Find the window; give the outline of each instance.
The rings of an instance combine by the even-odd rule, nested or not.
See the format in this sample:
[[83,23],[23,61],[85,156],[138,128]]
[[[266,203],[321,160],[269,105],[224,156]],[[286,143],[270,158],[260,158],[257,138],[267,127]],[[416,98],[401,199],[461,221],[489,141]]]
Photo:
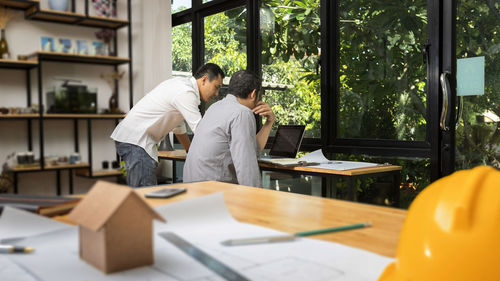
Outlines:
[[172,28],[172,62],[173,76],[192,76],[192,26],[191,22],[189,22],[184,24],[176,26]]
[[337,125],[339,138],[355,138],[388,139],[411,141],[423,141],[426,137],[426,65],[423,60],[423,51],[426,39],[427,17],[426,1],[420,0],[409,3],[397,1],[359,1],[340,1],[340,31],[339,72],[340,86]]
[[271,106],[276,116],[273,133],[279,124],[306,124],[306,137],[320,137],[321,119],[321,106],[319,65],[320,47],[320,29],[319,0],[286,1],[263,0],[260,12],[262,74],[264,91],[262,99]]
[[171,5],[171,10],[172,14],[178,12],[191,8],[192,6],[191,0],[172,0]]
[[212,103],[222,99],[227,93],[227,86],[231,75],[240,70],[246,68],[247,57],[246,52],[246,11],[244,7],[239,7],[223,12],[208,16],[204,18],[204,57],[205,63],[214,63],[220,66],[227,77],[224,81],[224,85],[217,97],[204,107],[208,108]]

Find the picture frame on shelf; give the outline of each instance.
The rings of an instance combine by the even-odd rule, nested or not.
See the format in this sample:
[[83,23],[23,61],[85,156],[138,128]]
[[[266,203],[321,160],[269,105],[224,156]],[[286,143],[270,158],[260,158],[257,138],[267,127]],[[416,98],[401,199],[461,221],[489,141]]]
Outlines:
[[85,40],[76,40],[76,42],[77,54],[82,55],[89,55],[89,51],[88,42]]
[[104,56],[106,55],[106,51],[104,43],[100,41],[93,41],[92,44],[92,48],[91,55]]
[[43,36],[41,38],[41,47],[42,51],[50,52],[54,52],[55,50],[54,38],[53,37]]
[[75,48],[74,48],[72,40],[67,38],[58,38],[55,45],[55,50],[56,52],[67,53],[75,53]]

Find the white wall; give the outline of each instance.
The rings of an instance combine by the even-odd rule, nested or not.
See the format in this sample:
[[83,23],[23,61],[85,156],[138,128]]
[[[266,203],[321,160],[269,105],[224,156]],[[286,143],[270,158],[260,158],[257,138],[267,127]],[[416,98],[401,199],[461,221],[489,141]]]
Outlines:
[[[132,0],[133,84],[134,104],[157,84],[171,76],[171,28],[170,1],[160,0],[152,0],[146,1]],[[93,34],[100,29],[37,21],[25,20],[23,11],[15,11],[15,16],[6,27],[6,35],[12,57],[32,53],[41,49],[40,36],[98,41]],[[43,62],[42,72],[44,99],[46,90],[62,82],[53,80],[53,76],[62,76],[80,80],[90,87],[96,87],[98,91],[98,112],[107,108],[111,90],[107,83],[98,76],[102,73],[114,71],[111,66],[48,62]],[[46,120],[44,126],[45,156],[52,155],[67,156],[74,151],[73,128],[73,120]],[[26,84],[24,71],[16,70],[0,69],[0,107],[26,107]],[[114,144],[109,137],[115,126],[114,120],[92,120],[93,167],[95,171],[101,169],[101,162],[105,160],[112,161],[116,159]],[[17,121],[0,121],[0,160],[2,164],[9,153],[27,151],[27,129],[26,120]],[[19,173],[19,193],[55,194],[56,177],[55,172]],[[126,72],[120,83],[120,109],[127,112],[129,108],[128,66],[124,65],[119,68]],[[88,162],[87,137],[87,120],[79,120],[79,146],[83,161]],[[118,56],[128,57],[127,40],[127,28],[120,28],[118,32]],[[74,177],[75,192],[84,192],[96,181],[78,177]],[[38,97],[37,68],[31,71],[32,103],[39,104]],[[39,157],[38,121],[33,121],[33,150],[37,158]],[[126,1],[118,0],[118,18],[126,18]],[[63,195],[68,193],[68,172],[61,172]],[[76,12],[84,13],[83,1],[77,1]],[[48,6],[47,0],[41,0],[42,7]]]

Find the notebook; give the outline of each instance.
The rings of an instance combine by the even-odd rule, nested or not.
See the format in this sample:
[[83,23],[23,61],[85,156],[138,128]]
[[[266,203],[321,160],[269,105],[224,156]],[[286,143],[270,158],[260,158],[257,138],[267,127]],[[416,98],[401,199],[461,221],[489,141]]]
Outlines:
[[287,166],[293,166],[303,165],[308,164],[295,158],[300,148],[301,143],[304,135],[305,129],[305,125],[279,125],[273,142],[269,153],[269,157],[259,159],[259,162],[272,164],[276,165]]

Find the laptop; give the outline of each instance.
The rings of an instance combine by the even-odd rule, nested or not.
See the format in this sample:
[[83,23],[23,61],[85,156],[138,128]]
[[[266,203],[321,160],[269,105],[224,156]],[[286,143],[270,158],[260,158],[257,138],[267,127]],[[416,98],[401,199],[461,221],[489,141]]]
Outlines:
[[287,166],[292,166],[303,165],[302,161],[295,158],[300,148],[301,143],[304,136],[305,130],[305,125],[279,125],[273,142],[269,153],[269,157],[259,159],[259,162],[272,164],[276,165]]

